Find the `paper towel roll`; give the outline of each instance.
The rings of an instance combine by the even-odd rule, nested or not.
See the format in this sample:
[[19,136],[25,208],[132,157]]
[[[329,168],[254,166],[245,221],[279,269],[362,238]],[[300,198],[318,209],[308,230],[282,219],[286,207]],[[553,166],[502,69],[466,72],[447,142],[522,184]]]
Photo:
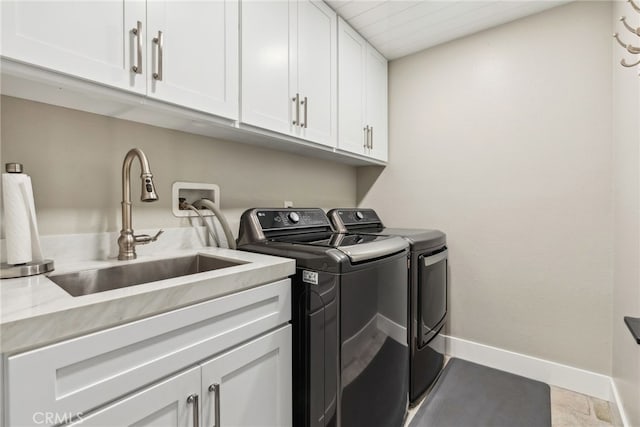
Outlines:
[[7,263],[15,265],[34,261],[38,262],[43,260],[40,246],[31,180],[28,175],[20,173],[3,173],[2,178],[5,234],[7,247]]

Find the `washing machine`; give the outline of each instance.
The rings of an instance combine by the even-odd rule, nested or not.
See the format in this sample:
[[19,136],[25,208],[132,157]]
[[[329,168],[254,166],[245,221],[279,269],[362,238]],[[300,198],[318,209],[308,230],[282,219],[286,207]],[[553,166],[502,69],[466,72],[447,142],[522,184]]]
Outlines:
[[381,236],[400,236],[408,242],[410,250],[408,260],[407,273],[410,337],[409,360],[410,381],[409,392],[410,405],[415,405],[434,382],[444,366],[444,342],[442,331],[447,319],[448,295],[448,251],[446,245],[446,234],[438,230],[418,229],[386,228],[374,209],[337,208],[329,211],[328,215],[335,229],[340,232],[348,232]]
[[323,210],[317,208],[299,209],[255,208],[242,213],[237,249],[296,259],[296,275],[292,278],[293,380],[293,418],[295,427],[402,427],[408,410],[409,364],[406,270],[408,243],[400,237],[354,233],[336,233]]

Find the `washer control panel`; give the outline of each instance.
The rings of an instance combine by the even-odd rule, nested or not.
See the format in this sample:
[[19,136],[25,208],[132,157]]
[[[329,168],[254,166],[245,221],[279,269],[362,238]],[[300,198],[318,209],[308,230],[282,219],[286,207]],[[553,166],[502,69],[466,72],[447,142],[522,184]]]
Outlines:
[[262,229],[266,231],[269,230],[295,228],[320,227],[326,227],[331,228],[330,222],[323,210],[315,208],[306,208],[304,209],[288,209],[282,210],[260,209],[255,213]]

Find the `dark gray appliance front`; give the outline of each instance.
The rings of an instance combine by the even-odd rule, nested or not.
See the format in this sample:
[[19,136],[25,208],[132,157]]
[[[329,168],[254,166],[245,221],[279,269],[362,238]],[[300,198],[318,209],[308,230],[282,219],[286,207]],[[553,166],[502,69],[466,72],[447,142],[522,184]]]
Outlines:
[[411,405],[416,404],[433,383],[441,371],[444,364],[444,351],[441,333],[447,318],[448,296],[448,253],[446,245],[446,235],[439,230],[386,228],[373,209],[342,208],[329,210],[328,215],[334,226],[338,231],[388,236],[401,236],[410,243],[410,267],[406,273],[409,289],[409,314],[410,360],[409,364],[410,378],[409,398]]
[[[323,211],[315,209],[299,209],[284,212],[273,209],[254,209],[244,213],[241,219],[239,249],[296,259],[296,273],[292,280],[293,376],[293,426],[298,427],[402,427],[407,412],[409,389],[408,289],[406,285],[408,246],[402,239],[381,237],[371,244],[363,241],[371,239],[348,239],[350,246],[331,245],[344,240],[345,235],[335,235],[320,244],[314,241],[318,234],[333,231]],[[374,257],[357,263],[348,254],[357,252],[358,258],[370,248]],[[395,249],[391,252],[380,255],[379,247],[389,248],[395,241]],[[353,240],[364,242],[353,247]]]
[[341,419],[343,427],[370,426],[374,427],[401,426],[408,406],[408,365],[409,359],[407,314],[406,253],[403,252],[343,274],[340,287],[340,335],[341,373]]

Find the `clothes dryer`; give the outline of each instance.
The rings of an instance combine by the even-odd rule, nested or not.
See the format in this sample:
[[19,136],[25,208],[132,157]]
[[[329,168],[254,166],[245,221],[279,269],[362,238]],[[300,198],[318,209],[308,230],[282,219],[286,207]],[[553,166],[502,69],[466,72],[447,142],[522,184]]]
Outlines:
[[448,295],[448,253],[445,233],[438,230],[420,229],[386,228],[374,209],[339,208],[330,210],[328,215],[337,231],[382,236],[400,236],[409,243],[410,250],[407,271],[407,279],[409,291],[409,319],[410,331],[409,364],[410,376],[409,397],[411,405],[415,405],[434,382],[444,366],[444,340],[441,333],[447,319]]

